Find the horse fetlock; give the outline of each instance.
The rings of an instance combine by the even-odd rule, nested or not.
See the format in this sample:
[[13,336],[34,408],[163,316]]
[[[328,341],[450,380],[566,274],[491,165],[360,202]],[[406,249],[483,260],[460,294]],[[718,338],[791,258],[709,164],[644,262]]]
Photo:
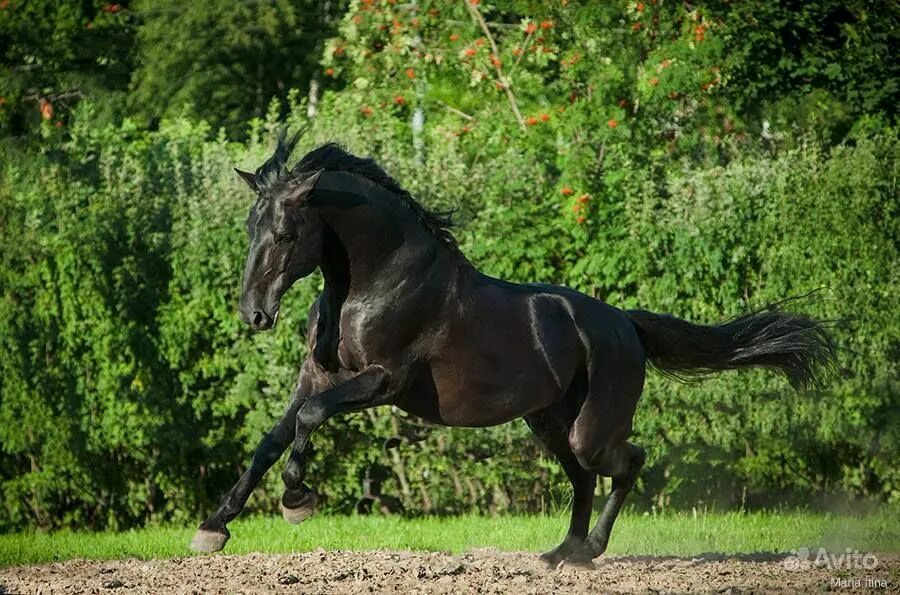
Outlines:
[[588,537],[585,541],[585,547],[590,551],[592,558],[596,558],[604,554],[607,548],[609,540],[609,533],[608,530],[605,534],[598,537]]
[[302,483],[304,474],[301,465],[294,460],[292,456],[288,461],[281,475],[286,489],[285,493],[293,491],[303,491],[303,487]]

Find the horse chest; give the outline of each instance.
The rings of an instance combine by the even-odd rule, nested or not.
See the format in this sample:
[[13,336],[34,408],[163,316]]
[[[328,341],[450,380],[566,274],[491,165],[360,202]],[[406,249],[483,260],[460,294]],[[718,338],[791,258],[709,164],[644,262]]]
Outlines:
[[339,331],[339,339],[337,351],[338,361],[343,368],[354,370],[359,370],[372,363],[379,363],[378,332],[375,326],[377,319],[374,313],[358,306],[351,306],[345,308],[341,315]]
[[342,337],[341,337],[339,341],[337,352],[339,365],[343,368],[350,369],[360,369],[361,367],[359,359],[354,351]]

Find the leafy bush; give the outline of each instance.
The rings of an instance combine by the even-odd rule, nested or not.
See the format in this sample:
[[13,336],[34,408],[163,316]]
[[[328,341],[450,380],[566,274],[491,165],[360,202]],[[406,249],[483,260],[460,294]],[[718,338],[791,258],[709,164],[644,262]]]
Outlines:
[[[638,305],[708,322],[772,301],[825,286],[817,301],[802,304],[820,317],[849,319],[838,335],[845,351],[845,377],[823,394],[794,396],[782,381],[764,373],[730,374],[692,387],[651,379],[637,417],[637,438],[652,454],[641,488],[646,504],[658,506],[740,502],[750,496],[817,493],[839,489],[890,500],[898,499],[897,454],[896,203],[889,200],[896,171],[897,140],[879,136],[825,152],[814,144],[772,155],[751,151],[726,166],[704,169],[686,163],[669,171],[660,195],[656,174],[627,166],[607,174],[585,204],[559,191],[560,181],[537,155],[523,157],[511,150],[471,162],[458,142],[429,131],[424,162],[396,126],[372,127],[338,97],[325,106],[302,148],[339,135],[357,152],[379,154],[387,168],[432,206],[463,205],[460,237],[465,250],[484,271],[511,279],[562,282],[625,307]],[[2,188],[3,262],[0,310],[2,390],[1,410],[3,527],[80,525],[121,527],[156,519],[193,520],[231,484],[262,433],[282,411],[304,351],[305,312],[323,282],[316,276],[299,283],[286,300],[282,322],[274,332],[253,335],[237,321],[235,307],[244,249],[240,226],[251,199],[230,170],[233,165],[252,167],[265,157],[275,122],[257,122],[246,145],[212,137],[207,127],[177,120],[152,133],[129,126],[73,130],[72,139],[41,155],[7,161]],[[353,511],[367,477],[386,496],[384,506],[409,512],[540,510],[565,504],[567,491],[560,470],[538,450],[522,423],[484,430],[434,429],[385,410],[333,420],[316,437],[311,476],[332,510]],[[281,489],[274,472],[251,506],[271,509]],[[570,210],[581,203],[591,214],[579,224]],[[393,436],[404,437],[395,451],[380,446]]]

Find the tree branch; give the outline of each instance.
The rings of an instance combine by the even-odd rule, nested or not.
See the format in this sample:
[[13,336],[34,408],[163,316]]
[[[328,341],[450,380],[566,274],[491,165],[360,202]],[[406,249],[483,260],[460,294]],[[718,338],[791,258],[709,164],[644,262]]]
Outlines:
[[476,118],[458,109],[453,107],[445,102],[439,101],[447,110],[456,115],[470,121],[475,121]]
[[23,99],[28,100],[37,100],[44,98],[53,101],[68,99],[74,97],[82,98],[83,96],[82,92],[78,89],[71,90],[52,94],[35,93],[23,96]]
[[512,76],[513,73],[519,65],[523,57],[524,57],[528,50],[534,37],[534,32],[527,32],[525,41],[521,47],[521,53],[517,56],[516,60],[513,65],[509,72],[509,76]]
[[498,80],[502,85],[506,93],[512,111],[521,128],[525,129],[525,123],[517,104],[516,98],[511,88],[510,82],[504,78],[501,68],[499,58],[499,51],[495,41],[483,17],[477,7],[468,0],[463,0],[472,17],[483,31],[491,46],[494,59],[492,62],[496,71]]

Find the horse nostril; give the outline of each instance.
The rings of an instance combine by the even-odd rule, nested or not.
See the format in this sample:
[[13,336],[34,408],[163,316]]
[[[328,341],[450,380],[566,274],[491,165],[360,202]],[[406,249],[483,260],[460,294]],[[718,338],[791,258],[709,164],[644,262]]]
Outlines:
[[259,311],[254,311],[252,317],[252,325],[257,328],[261,326],[265,316],[263,312]]

